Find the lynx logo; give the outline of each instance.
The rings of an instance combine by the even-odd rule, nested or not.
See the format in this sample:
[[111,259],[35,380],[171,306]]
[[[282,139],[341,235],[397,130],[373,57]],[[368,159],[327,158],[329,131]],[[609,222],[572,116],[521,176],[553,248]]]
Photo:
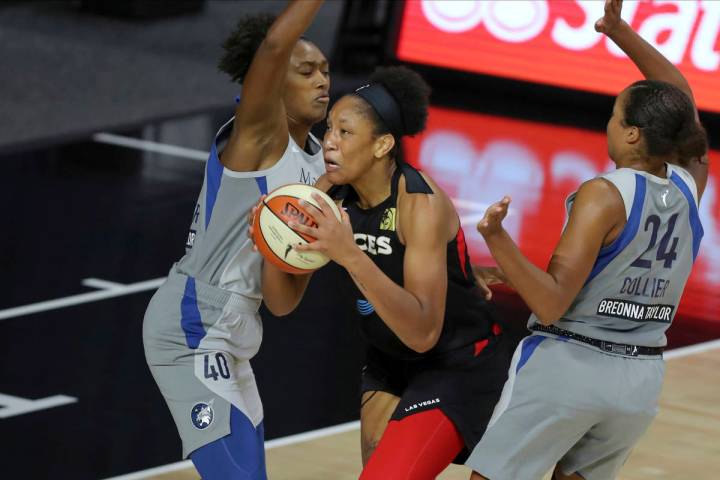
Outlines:
[[191,419],[193,424],[197,429],[202,430],[210,426],[214,418],[214,412],[211,405],[213,404],[212,399],[209,404],[203,403],[199,403],[194,406],[191,411]]
[[396,227],[395,228],[396,208],[392,207],[393,208],[388,208],[383,212],[379,228],[382,230],[395,231]]
[[376,237],[372,235],[359,233],[355,233],[354,236],[356,243],[360,249],[374,255],[388,255],[392,254],[392,247],[390,243],[390,238],[385,236]]
[[309,185],[314,185],[317,181],[317,177],[313,175],[311,171],[305,171],[305,169],[301,167],[300,178],[300,182]]
[[193,247],[195,238],[196,236],[196,231],[194,230],[190,230],[188,234],[187,240],[186,243],[186,248],[190,249]]

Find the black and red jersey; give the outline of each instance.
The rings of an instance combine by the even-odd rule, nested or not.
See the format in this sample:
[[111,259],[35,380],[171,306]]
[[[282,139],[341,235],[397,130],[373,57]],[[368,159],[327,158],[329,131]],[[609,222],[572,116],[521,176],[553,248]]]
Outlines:
[[[497,323],[493,309],[485,300],[475,282],[462,228],[458,228],[457,236],[447,244],[447,262],[448,282],[445,319],[440,337],[435,347],[428,352],[421,354],[407,347],[392,331],[376,313],[372,304],[366,300],[349,275],[344,275],[344,289],[349,301],[355,302],[355,308],[363,335],[370,344],[382,351],[395,357],[410,360],[430,357],[475,343],[493,335],[493,325]],[[405,246],[400,243],[395,228],[399,179],[404,175],[406,192],[415,195],[434,195],[433,190],[416,169],[405,163],[399,163],[392,177],[391,194],[386,200],[368,210],[358,207],[356,192],[348,185],[333,187],[329,193],[334,199],[342,199],[351,221],[356,243],[390,279],[402,286],[403,281]],[[410,219],[403,217],[403,221],[422,221],[422,217]]]

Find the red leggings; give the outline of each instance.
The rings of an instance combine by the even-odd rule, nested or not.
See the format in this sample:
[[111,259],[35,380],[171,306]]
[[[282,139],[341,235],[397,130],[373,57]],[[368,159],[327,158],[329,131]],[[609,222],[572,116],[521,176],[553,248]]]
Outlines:
[[427,480],[434,479],[448,466],[464,447],[464,441],[455,426],[441,410],[434,409],[411,415],[399,421],[391,419],[378,445],[361,474],[360,480]]

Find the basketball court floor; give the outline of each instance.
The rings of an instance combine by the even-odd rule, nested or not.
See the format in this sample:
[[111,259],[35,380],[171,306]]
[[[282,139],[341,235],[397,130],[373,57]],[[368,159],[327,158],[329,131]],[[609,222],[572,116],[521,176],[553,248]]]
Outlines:
[[[174,261],[181,257],[212,134],[231,112],[221,111],[125,131],[99,132],[87,141],[4,156],[2,188],[6,214],[2,269],[0,376],[0,435],[3,440],[4,478],[143,479],[197,479],[197,474],[180,457],[180,445],[173,422],[146,368],[142,347],[141,324],[146,304]],[[462,219],[474,262],[487,263],[491,260],[473,227],[489,203],[507,192],[515,197],[507,226],[534,262],[545,264],[562,225],[562,199],[582,181],[608,167],[602,133],[434,107],[427,132],[404,146],[407,159],[425,169],[453,197]],[[345,320],[344,305],[330,294],[335,271],[330,268],[319,274],[300,310],[288,318],[273,318],[265,311],[265,340],[254,366],[265,408],[269,474],[272,479],[356,479],[360,469],[358,427],[358,377],[364,353],[356,327]],[[716,161],[701,213],[706,232],[701,251],[674,326],[669,335],[668,372],[659,416],[622,471],[621,479],[715,479],[720,468],[720,390],[716,385],[720,362],[720,236],[717,191],[718,170]],[[528,311],[513,293],[501,289],[496,292],[497,306],[507,319],[521,328]],[[469,478],[464,467],[452,466],[441,479]]]

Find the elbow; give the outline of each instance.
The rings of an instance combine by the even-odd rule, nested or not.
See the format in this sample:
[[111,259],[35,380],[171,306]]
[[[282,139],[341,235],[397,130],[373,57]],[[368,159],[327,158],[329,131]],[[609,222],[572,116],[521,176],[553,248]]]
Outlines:
[[568,307],[564,307],[555,305],[548,305],[547,307],[539,311],[534,312],[540,323],[545,326],[549,326],[553,324],[559,320],[564,314],[567,310]]
[[266,307],[270,313],[276,317],[280,317],[287,316],[295,310],[296,305],[292,305],[288,303],[278,303],[268,302],[266,298],[264,301]]
[[421,354],[428,352],[436,346],[440,338],[441,328],[434,328],[429,332],[421,336],[419,336],[410,344],[407,346],[414,351]]
[[559,320],[560,316],[556,315],[554,315],[540,314],[536,313],[536,316],[540,324],[544,325],[545,326],[549,326],[553,324]]

